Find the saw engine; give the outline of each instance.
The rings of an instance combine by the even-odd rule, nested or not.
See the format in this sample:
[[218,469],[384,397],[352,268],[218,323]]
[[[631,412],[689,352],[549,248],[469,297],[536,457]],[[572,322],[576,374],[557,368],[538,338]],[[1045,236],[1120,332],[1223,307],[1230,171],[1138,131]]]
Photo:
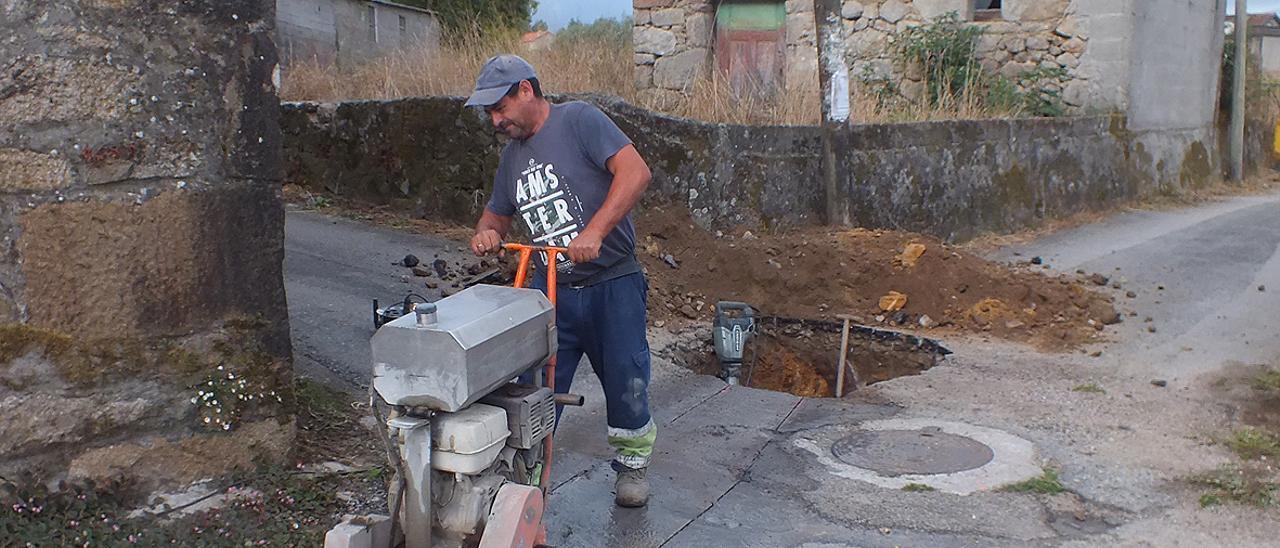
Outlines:
[[556,398],[548,387],[511,382],[515,377],[544,364],[557,351],[553,308],[547,297],[537,290],[479,284],[435,303],[418,304],[412,311],[382,325],[372,338],[373,389],[392,409],[387,422],[394,445],[391,457],[403,479],[392,493],[406,547],[445,546],[531,546],[544,540],[542,525],[544,446],[556,423]]

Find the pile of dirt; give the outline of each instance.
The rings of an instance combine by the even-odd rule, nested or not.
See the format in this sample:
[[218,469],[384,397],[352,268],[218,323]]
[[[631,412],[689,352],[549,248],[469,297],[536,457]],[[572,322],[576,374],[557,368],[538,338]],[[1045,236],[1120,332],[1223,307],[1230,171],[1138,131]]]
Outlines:
[[1050,349],[1068,349],[1095,338],[1103,326],[1121,321],[1109,297],[1088,288],[1089,282],[1069,276],[1055,277],[988,261],[931,237],[901,231],[800,229],[773,236],[738,230],[735,234],[710,233],[695,226],[684,211],[651,208],[639,219],[638,252],[650,275],[650,315],[661,321],[675,316],[708,321],[714,314],[714,303],[720,300],[746,301],[766,315],[812,319],[834,319],[837,314],[852,314],[858,323],[909,329],[948,329],[981,332]]

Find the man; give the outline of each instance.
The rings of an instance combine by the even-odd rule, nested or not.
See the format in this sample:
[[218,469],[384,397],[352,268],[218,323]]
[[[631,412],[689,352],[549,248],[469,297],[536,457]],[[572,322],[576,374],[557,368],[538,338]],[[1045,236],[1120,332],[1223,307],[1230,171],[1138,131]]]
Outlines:
[[[567,392],[581,358],[585,353],[604,389],[607,411],[608,441],[616,453],[611,465],[616,472],[615,502],[622,507],[639,507],[647,504],[649,489],[645,474],[657,434],[649,409],[650,357],[646,334],[647,281],[635,256],[635,234],[630,212],[649,183],[651,172],[630,141],[601,110],[580,101],[554,105],[544,98],[533,67],[516,55],[499,55],[487,61],[465,106],[483,106],[496,130],[511,138],[502,152],[491,198],[476,227],[471,247],[478,256],[497,251],[518,216],[536,245],[567,247],[567,257],[557,257],[558,299],[556,315],[559,338],[555,384],[557,392]],[[546,254],[539,254],[534,285],[545,291]]]

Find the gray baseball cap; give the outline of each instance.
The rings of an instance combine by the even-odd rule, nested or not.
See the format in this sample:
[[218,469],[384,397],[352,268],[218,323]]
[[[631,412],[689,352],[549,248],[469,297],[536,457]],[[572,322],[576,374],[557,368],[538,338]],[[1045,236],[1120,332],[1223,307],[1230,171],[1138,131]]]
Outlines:
[[530,79],[537,78],[534,68],[527,62],[518,56],[510,54],[502,54],[490,58],[483,66],[477,79],[475,89],[465,104],[466,107],[481,106],[487,107],[498,103],[513,85],[521,81]]

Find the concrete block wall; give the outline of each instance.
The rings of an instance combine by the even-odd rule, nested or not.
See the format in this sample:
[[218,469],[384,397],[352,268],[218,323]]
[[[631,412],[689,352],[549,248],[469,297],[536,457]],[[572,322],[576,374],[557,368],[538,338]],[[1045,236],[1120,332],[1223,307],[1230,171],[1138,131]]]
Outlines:
[[425,11],[392,3],[363,0],[277,0],[277,25],[282,64],[287,66],[295,60],[328,63],[334,62],[346,66],[358,64],[378,55],[401,49],[419,47],[433,49],[439,46],[441,31],[439,24],[433,15]]
[[1259,56],[1261,60],[1261,67],[1265,74],[1272,78],[1280,77],[1280,35],[1274,36],[1263,36],[1259,38]]
[[1135,27],[1132,44],[1129,95],[1129,116],[1134,129],[1198,129],[1211,127],[1215,119],[1224,37],[1221,24],[1225,17],[1225,3],[1206,1],[1163,1],[1135,2]]
[[295,61],[313,61],[323,64],[328,64],[336,61],[337,30],[334,23],[334,4],[327,0],[277,0],[277,42],[281,64],[286,66]]
[[1124,111],[1129,105],[1129,79],[1132,66],[1132,39],[1136,24],[1134,7],[1137,0],[1072,0],[1069,9],[1076,16],[1078,33],[1089,39],[1089,47],[1086,55],[1081,56],[1074,79],[1066,84],[1063,95],[1065,101],[1092,111]]
[[[280,191],[279,105],[273,82],[277,54],[272,39],[272,0],[119,1],[7,2],[0,9],[0,111],[0,417],[0,475],[9,478],[104,477],[133,476],[144,485],[197,479],[262,456],[279,459],[288,451],[294,426],[286,405],[291,383],[289,337],[282,278],[284,216]],[[230,399],[213,406],[199,397],[197,384],[224,395],[232,369],[254,389],[273,395],[251,404]]]

